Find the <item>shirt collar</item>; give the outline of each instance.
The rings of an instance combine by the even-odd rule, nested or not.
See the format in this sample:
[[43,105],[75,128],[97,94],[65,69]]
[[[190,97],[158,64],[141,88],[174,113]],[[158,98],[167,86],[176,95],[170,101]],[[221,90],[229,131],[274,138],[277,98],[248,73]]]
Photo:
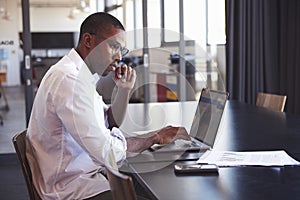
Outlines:
[[90,77],[90,79],[95,86],[100,78],[98,74],[96,73],[92,74],[91,72],[84,61],[78,53],[74,48],[72,48],[68,55],[73,61],[75,64],[76,62],[76,69],[79,71],[84,71],[86,76]]

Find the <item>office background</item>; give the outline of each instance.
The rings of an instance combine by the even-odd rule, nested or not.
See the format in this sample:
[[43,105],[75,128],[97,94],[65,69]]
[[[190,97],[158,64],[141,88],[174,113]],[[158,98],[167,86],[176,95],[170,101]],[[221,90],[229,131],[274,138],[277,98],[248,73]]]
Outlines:
[[[253,104],[258,91],[286,94],[288,97],[286,111],[291,113],[300,114],[299,94],[300,95],[298,76],[300,75],[299,68],[299,24],[299,2],[295,0],[224,0],[226,7],[226,32],[227,36],[226,57],[226,71],[225,67],[225,45],[207,45],[206,19],[200,18],[192,19],[186,16],[186,20],[193,20],[193,24],[200,32],[193,31],[202,36],[198,41],[201,46],[205,46],[206,51],[215,56],[212,61],[216,63],[222,79],[226,80],[226,86],[230,94],[230,98]],[[7,75],[7,82],[4,83],[11,109],[7,112],[0,111],[4,118],[4,126],[0,128],[0,147],[1,153],[12,152],[11,136],[25,127],[24,91],[21,83],[20,60],[23,55],[19,55],[19,34],[22,27],[21,0],[0,0],[0,7],[9,10],[8,20],[3,19],[5,13],[0,10],[1,17],[0,22],[0,48],[7,48],[9,53],[9,71]],[[77,32],[81,21],[89,13],[81,12],[72,14],[70,7],[56,7],[40,8],[36,5],[31,11],[31,27],[33,32]],[[14,194],[19,196],[11,199],[26,199],[26,190],[21,172],[14,157],[9,163],[1,155],[3,174],[14,174],[19,177],[5,176],[1,185],[1,194]],[[195,7],[198,13],[202,13],[206,5],[206,0],[194,0],[198,3]],[[47,51],[54,58],[61,56],[66,50]],[[104,10],[103,1],[99,1],[98,10]],[[122,18],[124,13],[111,11]],[[37,55],[45,53],[45,51],[34,50]],[[142,13],[137,13],[138,20],[142,20]],[[16,122],[10,124],[7,120]],[[1,97],[0,102],[3,106],[3,101]],[[46,3],[55,2],[45,0]],[[148,9],[155,9],[150,5]],[[49,8],[53,12],[46,12]],[[151,4],[154,0],[148,0]],[[190,0],[184,0],[185,4]],[[173,16],[178,17],[176,12]],[[76,20],[71,20],[73,16]],[[202,27],[205,32],[201,32]]]
[[289,113],[300,114],[300,82],[299,78],[300,72],[300,61],[299,57],[300,49],[300,16],[299,12],[300,6],[300,2],[296,0],[274,0],[258,0],[248,1],[226,0],[226,33],[227,37],[226,54],[226,58],[227,88],[231,95],[231,99],[236,99],[240,101],[254,104],[256,98],[257,92],[261,91],[287,95],[287,103],[285,111]]
[[[210,74],[213,79],[213,70],[208,71],[208,65],[217,67],[217,79],[224,81],[224,88],[230,92],[230,98],[249,103],[254,104],[259,91],[288,95],[288,99],[285,111],[291,113],[299,114],[299,85],[297,81],[299,60],[297,55],[299,51],[298,33],[299,15],[296,11],[300,4],[295,0],[282,1],[284,0],[244,1],[228,0],[224,1],[216,0],[211,1],[203,0],[198,1],[194,0],[180,1],[176,2],[167,0],[155,0],[101,1],[97,0],[85,1],[43,1],[31,0],[29,4],[30,8],[30,26],[32,33],[72,33],[75,46],[80,23],[90,12],[101,11],[107,11],[118,17],[130,29],[143,27],[143,3],[147,4],[147,22],[149,27],[171,29],[175,26],[180,31],[180,2],[183,2],[183,29],[187,40],[195,42],[198,47],[203,50],[205,55],[198,51],[197,47],[190,51],[195,55],[197,71],[204,71]],[[1,31],[0,35],[1,43],[1,51],[4,58],[8,53],[7,81],[3,84],[9,87],[22,84],[22,70],[20,70],[20,60],[23,59],[19,52],[19,36],[22,32],[22,0],[1,0],[0,4],[2,17],[0,21]],[[48,57],[44,60],[48,67],[66,53],[69,49],[37,49],[33,47],[32,54],[37,57]],[[213,31],[218,33],[218,29],[212,29],[213,25],[222,24],[222,20],[212,22],[211,16],[223,14],[226,19],[226,46],[224,45],[225,38],[213,41],[211,36]],[[168,49],[168,53],[172,53],[175,45],[175,52],[179,52],[179,42],[170,44],[171,33],[163,32],[165,38],[149,43],[150,47],[165,44],[164,48]],[[134,39],[135,43],[129,44],[134,48],[143,50],[143,37],[138,34]],[[85,2],[89,9],[85,10],[81,2]],[[189,45],[184,45],[185,51],[190,52]],[[169,60],[165,58],[164,65],[168,65]],[[180,38],[180,34],[175,35],[175,40]],[[210,4],[214,6],[216,10],[210,9]],[[196,8],[198,12],[188,12]],[[220,7],[224,8],[224,12],[220,12]],[[128,10],[133,9],[130,16]],[[176,5],[170,9],[171,4]],[[152,14],[158,12],[159,16]],[[170,24],[169,18],[174,24]],[[160,56],[159,52],[154,56]],[[77,11],[80,6],[82,10]],[[154,101],[159,97],[155,96]],[[223,32],[225,36],[225,26]],[[194,23],[186,23],[190,21]]]

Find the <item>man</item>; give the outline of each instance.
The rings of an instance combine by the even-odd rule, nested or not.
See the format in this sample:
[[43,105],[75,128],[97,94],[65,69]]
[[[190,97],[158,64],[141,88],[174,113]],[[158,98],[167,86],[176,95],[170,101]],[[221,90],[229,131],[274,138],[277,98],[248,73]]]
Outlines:
[[[125,32],[121,23],[114,17],[106,13],[95,13],[86,18],[82,24],[80,30],[79,42],[77,48],[73,49],[56,64],[49,69],[42,81],[36,95],[27,132],[27,157],[32,171],[34,184],[39,194],[42,199],[64,199],[111,198],[107,179],[101,174],[109,152],[112,151],[117,162],[121,163],[126,157],[126,152],[141,152],[156,143],[161,144],[168,143],[178,138],[189,139],[185,128],[167,126],[160,130],[149,133],[140,137],[125,138],[118,128],[124,117],[129,98],[129,94],[135,83],[136,71],[126,65],[118,66],[118,63],[128,51],[125,47]],[[96,84],[99,80],[99,75],[105,76],[110,72],[114,73],[113,78],[118,89],[115,98],[110,107],[104,104],[101,97],[96,91]]]

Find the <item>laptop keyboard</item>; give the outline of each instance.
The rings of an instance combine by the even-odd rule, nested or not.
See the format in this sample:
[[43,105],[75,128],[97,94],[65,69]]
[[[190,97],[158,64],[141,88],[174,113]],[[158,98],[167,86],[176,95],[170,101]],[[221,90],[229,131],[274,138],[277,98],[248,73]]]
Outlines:
[[193,138],[192,137],[190,141],[189,141],[181,139],[179,139],[174,142],[176,146],[185,147],[194,147],[196,146],[199,147],[204,145],[197,140]]
[[171,143],[166,145],[156,145],[156,144],[149,148],[153,151],[162,151],[160,152],[166,151],[170,151],[174,150],[183,151],[184,149],[195,150],[206,150],[210,148],[206,145],[202,143],[194,138],[190,138],[192,139],[189,141],[181,139],[178,139]]
[[178,140],[174,141],[174,145],[181,147],[192,147],[194,142],[192,140],[190,141],[185,140],[181,139],[176,139]]

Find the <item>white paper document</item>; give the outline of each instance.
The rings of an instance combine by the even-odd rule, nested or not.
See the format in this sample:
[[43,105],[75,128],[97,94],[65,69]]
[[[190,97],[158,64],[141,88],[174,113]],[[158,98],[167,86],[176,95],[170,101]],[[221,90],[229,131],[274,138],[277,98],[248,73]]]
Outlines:
[[224,151],[218,151],[213,150],[205,152],[198,160],[197,163],[202,163],[215,164],[219,166],[275,166],[296,165],[300,165],[300,162],[299,162],[288,155],[284,150],[274,151],[250,151],[246,152]]

